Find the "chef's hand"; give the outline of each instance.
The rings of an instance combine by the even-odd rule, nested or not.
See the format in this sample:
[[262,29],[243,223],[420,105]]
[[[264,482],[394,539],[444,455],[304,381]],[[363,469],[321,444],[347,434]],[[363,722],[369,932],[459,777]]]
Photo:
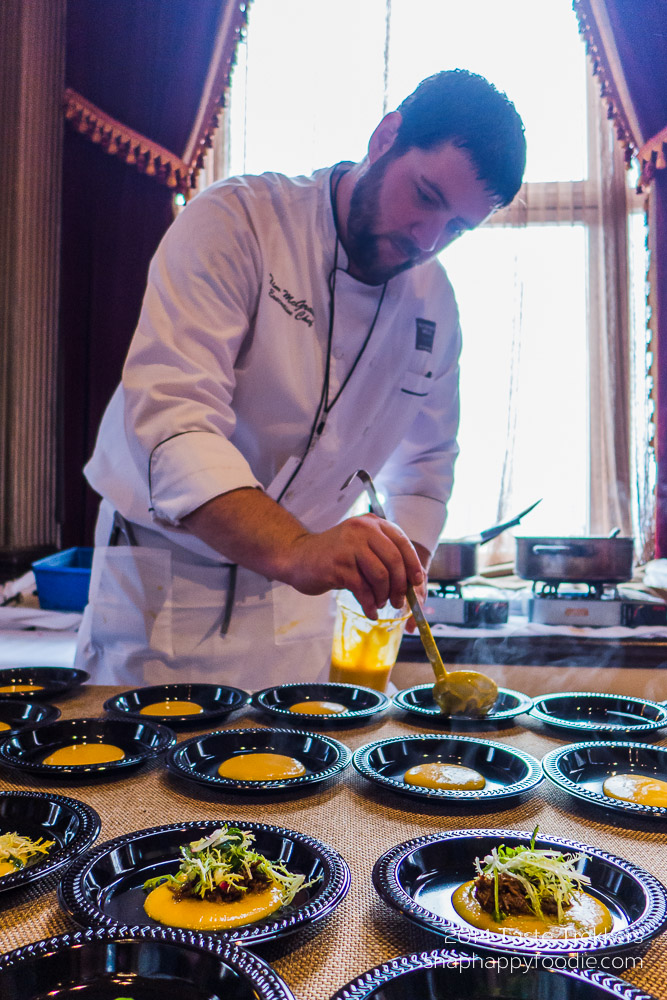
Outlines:
[[231,561],[266,576],[289,584],[302,593],[315,595],[338,589],[350,589],[370,619],[377,619],[377,610],[389,600],[396,609],[403,606],[408,584],[424,588],[429,555],[420,545],[415,547],[397,525],[370,514],[348,518],[333,528],[319,533],[309,531],[292,515],[257,488],[240,488],[213,498],[183,519],[183,526]]
[[373,514],[364,515],[348,518],[335,527],[320,533],[305,532],[294,540],[287,553],[288,565],[282,578],[300,592],[307,594],[319,594],[328,590],[345,589],[351,591],[368,617],[376,621],[378,609],[389,601],[397,609],[404,605],[408,583],[419,589],[425,585],[425,574],[414,546],[398,526]]

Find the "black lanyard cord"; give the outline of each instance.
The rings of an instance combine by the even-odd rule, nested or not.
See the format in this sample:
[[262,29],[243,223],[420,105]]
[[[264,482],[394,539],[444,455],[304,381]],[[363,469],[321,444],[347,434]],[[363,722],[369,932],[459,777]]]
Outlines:
[[[338,390],[331,401],[329,398],[332,348],[335,318],[335,295],[338,266],[339,232],[339,222],[337,206],[337,194],[340,183],[343,177],[348,171],[344,168],[338,174],[338,166],[332,174],[331,183],[331,201],[336,233],[336,240],[333,267],[329,277],[330,301],[326,362],[322,396],[318,408],[318,416],[322,414],[326,417],[347,385],[365,351],[377,322],[385,295],[387,287],[386,280],[383,285],[376,309],[368,331],[351,367]],[[317,433],[321,434],[324,427],[324,420],[318,420],[317,425]]]
[[321,435],[325,426],[326,418],[347,385],[366,349],[376,325],[387,288],[386,280],[383,285],[376,309],[368,331],[351,367],[338,390],[332,399],[329,398],[333,339],[335,316],[335,299],[336,279],[338,268],[339,242],[339,222],[336,201],[339,186],[343,177],[348,171],[339,164],[332,172],[330,180],[330,197],[336,233],[333,266],[328,279],[330,299],[324,374],[322,389],[315,416],[303,455],[277,499],[279,503],[300,470],[311,448],[314,438]]
[[[387,281],[383,285],[374,316],[365,338],[350,369],[333,399],[329,400],[330,374],[330,362],[328,356],[325,382],[325,397],[323,411],[327,416],[348,383],[365,351],[377,322],[385,295],[387,287]],[[331,328],[333,333],[335,293],[335,272],[334,274],[330,313],[331,317]]]

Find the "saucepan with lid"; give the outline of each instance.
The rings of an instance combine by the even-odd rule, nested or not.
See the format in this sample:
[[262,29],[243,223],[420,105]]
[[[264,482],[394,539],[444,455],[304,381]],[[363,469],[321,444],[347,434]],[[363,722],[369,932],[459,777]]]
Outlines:
[[574,583],[619,583],[632,579],[634,539],[630,537],[616,537],[617,529],[607,537],[516,537],[516,574],[524,579],[549,583],[569,582]]
[[466,537],[456,540],[445,540],[439,543],[434,553],[429,569],[429,581],[452,584],[475,575],[477,571],[478,547],[496,537],[509,528],[517,524],[542,501],[538,500],[512,519],[485,530],[476,535]]

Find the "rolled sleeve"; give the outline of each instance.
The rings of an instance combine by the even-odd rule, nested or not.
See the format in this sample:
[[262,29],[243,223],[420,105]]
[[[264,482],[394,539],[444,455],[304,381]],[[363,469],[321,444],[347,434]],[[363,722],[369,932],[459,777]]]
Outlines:
[[149,465],[150,512],[154,521],[174,526],[180,525],[182,518],[221,493],[240,488],[261,488],[249,465],[238,450],[224,436],[203,432],[184,432],[168,438],[153,449]]
[[258,247],[245,222],[233,190],[216,199],[204,192],[185,209],[165,236],[153,260],[140,320],[123,370],[124,430],[137,471],[148,487],[149,511],[152,521],[178,527],[183,517],[215,497],[239,488],[261,485],[245,457],[232,442],[236,424],[233,402],[236,384],[235,363],[256,308],[260,267]]

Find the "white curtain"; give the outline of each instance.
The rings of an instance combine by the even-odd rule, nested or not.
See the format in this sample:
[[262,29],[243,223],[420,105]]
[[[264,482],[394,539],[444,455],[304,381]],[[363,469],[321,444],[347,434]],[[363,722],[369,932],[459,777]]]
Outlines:
[[[343,0],[309,3],[302,0],[254,0],[249,17],[247,50],[241,50],[232,85],[230,162],[219,145],[207,179],[227,173],[271,169],[304,173],[338,159],[363,157],[368,136],[386,108],[392,109],[424,75],[457,64],[485,74],[514,99],[526,123],[529,152],[527,180],[513,204],[482,229],[451,246],[442,258],[457,293],[463,324],[461,449],[445,538],[473,533],[512,516],[541,496],[543,501],[518,532],[526,534],[606,533],[615,527],[632,534],[632,496],[637,524],[638,482],[646,480],[636,443],[631,467],[632,407],[641,396],[641,358],[633,370],[629,329],[626,180],[624,169],[579,39],[574,16],[560,0],[509,0],[504,4],[474,0],[464,7],[442,0]],[[515,551],[510,532],[482,549],[482,563],[510,561]]]

